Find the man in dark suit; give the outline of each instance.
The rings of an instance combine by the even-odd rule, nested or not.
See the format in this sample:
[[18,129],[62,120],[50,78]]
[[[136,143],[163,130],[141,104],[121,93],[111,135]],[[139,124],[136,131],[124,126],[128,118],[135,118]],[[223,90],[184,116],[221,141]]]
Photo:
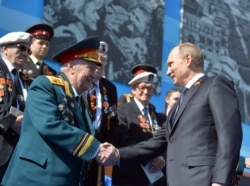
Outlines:
[[[103,160],[108,159],[107,165],[115,163],[115,149],[111,144],[105,143],[100,143],[94,136],[95,131],[86,110],[79,97],[83,92],[88,89],[95,77],[95,71],[97,66],[101,64],[98,59],[97,50],[99,46],[99,37],[90,37],[56,54],[53,58],[61,64],[61,71],[57,77],[53,76],[39,76],[32,82],[27,99],[22,125],[21,135],[1,184],[6,186],[21,185],[64,185],[77,186],[82,185],[82,181],[89,161],[98,154],[102,153]],[[101,159],[97,159],[100,163],[104,162]]]
[[22,80],[19,70],[22,66],[29,54],[29,50],[31,35],[27,33],[23,32],[12,32],[3,36],[0,40],[1,51],[0,64],[0,153],[0,182],[9,162],[13,149],[14,149],[19,138],[20,131],[24,108],[24,104],[26,97],[27,90],[25,89],[25,85]]
[[[107,60],[108,58],[108,45],[105,41],[100,41],[100,46],[98,50],[99,59],[102,64],[102,66],[97,67],[96,72],[96,76],[94,80],[94,83],[90,90],[85,92],[87,94],[86,97],[89,103],[88,104],[90,110],[90,114],[95,130],[95,137],[101,142],[109,142],[114,145],[116,145],[114,138],[116,131],[116,126],[118,122],[116,117],[117,101],[117,91],[116,87],[112,82],[105,78],[105,68],[108,62]],[[105,167],[99,164],[94,160],[93,160],[89,168],[89,170],[85,180],[86,185],[96,186],[105,185]],[[112,170],[106,168],[106,172],[107,170],[111,171]]]
[[242,134],[241,119],[237,97],[233,83],[220,74],[213,77],[207,77],[203,72],[204,61],[202,53],[198,47],[191,43],[183,43],[173,48],[168,57],[167,64],[168,66],[167,75],[173,79],[174,84],[183,87],[186,93],[182,93],[180,100],[170,112],[165,125],[151,140],[120,149],[120,168],[132,162],[130,161],[140,162],[154,157],[164,152],[167,153],[166,165],[167,181],[169,186],[195,186],[199,185],[206,186],[214,186],[231,185],[234,177],[237,164],[239,160],[240,149],[242,140]]
[[31,53],[29,57],[24,64],[22,71],[24,75],[24,79],[30,84],[34,78],[35,78],[39,75],[56,75],[56,71],[47,64],[46,63],[44,59],[49,51],[50,41],[54,34],[54,30],[53,29],[50,25],[44,24],[36,24],[26,29],[26,32],[31,33],[33,37],[31,43],[30,50],[31,48]]
[[[140,64],[132,67],[132,73],[134,76],[129,83],[131,87],[132,93],[134,97],[131,102],[122,104],[123,105],[118,106],[117,113],[119,122],[119,128],[116,141],[119,141],[119,146],[128,146],[143,141],[150,139],[161,127],[162,123],[165,123],[166,116],[156,112],[155,107],[149,103],[150,99],[154,92],[155,84],[157,81],[156,69],[152,66],[144,64]],[[124,186],[122,185],[131,186],[149,185],[151,184],[143,170],[140,163],[134,163],[129,169],[116,166],[113,169],[112,184],[116,186]],[[151,161],[142,162],[144,165],[149,164],[149,168],[153,170],[156,169],[163,169],[165,166],[165,161],[164,156],[159,156]],[[153,185],[159,185],[156,181]]]

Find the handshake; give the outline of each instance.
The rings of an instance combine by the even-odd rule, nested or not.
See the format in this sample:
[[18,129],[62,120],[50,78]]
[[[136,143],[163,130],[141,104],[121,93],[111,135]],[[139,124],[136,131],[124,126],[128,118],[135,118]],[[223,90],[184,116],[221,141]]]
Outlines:
[[111,166],[119,164],[120,157],[118,149],[113,146],[112,144],[108,143],[105,142],[100,145],[100,149],[98,153],[95,158],[98,163],[101,164],[105,166]]

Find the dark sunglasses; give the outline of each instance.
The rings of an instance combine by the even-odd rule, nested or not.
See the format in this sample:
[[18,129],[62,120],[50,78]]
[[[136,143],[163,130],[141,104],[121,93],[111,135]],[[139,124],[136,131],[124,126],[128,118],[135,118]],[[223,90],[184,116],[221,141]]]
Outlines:
[[24,45],[20,44],[16,44],[14,45],[10,45],[17,48],[22,52],[26,52],[27,51],[30,56],[31,52],[30,48]]

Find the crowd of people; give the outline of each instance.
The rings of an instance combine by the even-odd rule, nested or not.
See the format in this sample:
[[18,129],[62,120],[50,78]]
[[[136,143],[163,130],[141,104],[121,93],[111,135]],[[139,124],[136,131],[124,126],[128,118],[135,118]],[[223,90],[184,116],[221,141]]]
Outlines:
[[[238,100],[233,83],[222,75],[218,75],[211,77],[206,76],[203,71],[204,63],[203,54],[197,46],[191,43],[182,43],[174,47],[170,52],[166,62],[167,68],[166,74],[173,79],[173,84],[179,87],[169,90],[166,94],[164,111],[158,113],[156,104],[150,103],[150,98],[154,94],[158,80],[157,70],[154,66],[142,63],[131,66],[130,81],[131,93],[124,94],[118,99],[116,86],[106,78],[105,72],[108,60],[109,44],[96,36],[85,37],[53,55],[53,60],[61,65],[59,73],[47,64],[44,60],[49,50],[50,40],[54,35],[54,30],[49,24],[36,24],[22,32],[10,32],[0,38],[1,53],[0,67],[0,181],[2,186],[25,185],[39,185],[98,186],[105,185],[106,168],[111,165],[112,181],[112,186],[163,186],[167,185],[172,186],[192,185],[215,186],[233,185],[240,157],[240,150],[242,139],[241,119]],[[249,159],[245,158],[245,166],[249,167]]]

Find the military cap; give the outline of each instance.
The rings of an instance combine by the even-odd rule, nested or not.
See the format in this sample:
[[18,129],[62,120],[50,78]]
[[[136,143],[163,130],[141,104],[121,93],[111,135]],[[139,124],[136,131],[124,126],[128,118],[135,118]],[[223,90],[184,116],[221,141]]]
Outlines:
[[101,66],[102,65],[100,61],[98,59],[98,50],[100,43],[99,37],[95,36],[91,36],[73,45],[66,49],[59,52],[52,57],[53,59],[54,60],[59,62],[62,64],[64,64],[71,61],[71,60],[78,59],[82,59],[95,63],[99,66]]
[[153,83],[157,82],[157,71],[153,66],[146,64],[139,64],[132,67],[131,71],[134,76],[130,82],[127,84],[131,85],[142,82]]
[[30,33],[32,34],[34,38],[38,39],[42,39],[49,40],[53,37],[54,33],[54,32],[53,28],[49,25],[45,24],[37,24],[32,26],[27,29],[26,28],[26,32]]
[[19,43],[27,43],[25,44],[30,45],[30,43],[32,36],[31,34],[24,32],[11,32],[5,35],[0,38],[0,46],[12,44]]
[[103,53],[107,54],[108,50],[108,44],[104,41],[100,41],[100,45],[98,51]]

